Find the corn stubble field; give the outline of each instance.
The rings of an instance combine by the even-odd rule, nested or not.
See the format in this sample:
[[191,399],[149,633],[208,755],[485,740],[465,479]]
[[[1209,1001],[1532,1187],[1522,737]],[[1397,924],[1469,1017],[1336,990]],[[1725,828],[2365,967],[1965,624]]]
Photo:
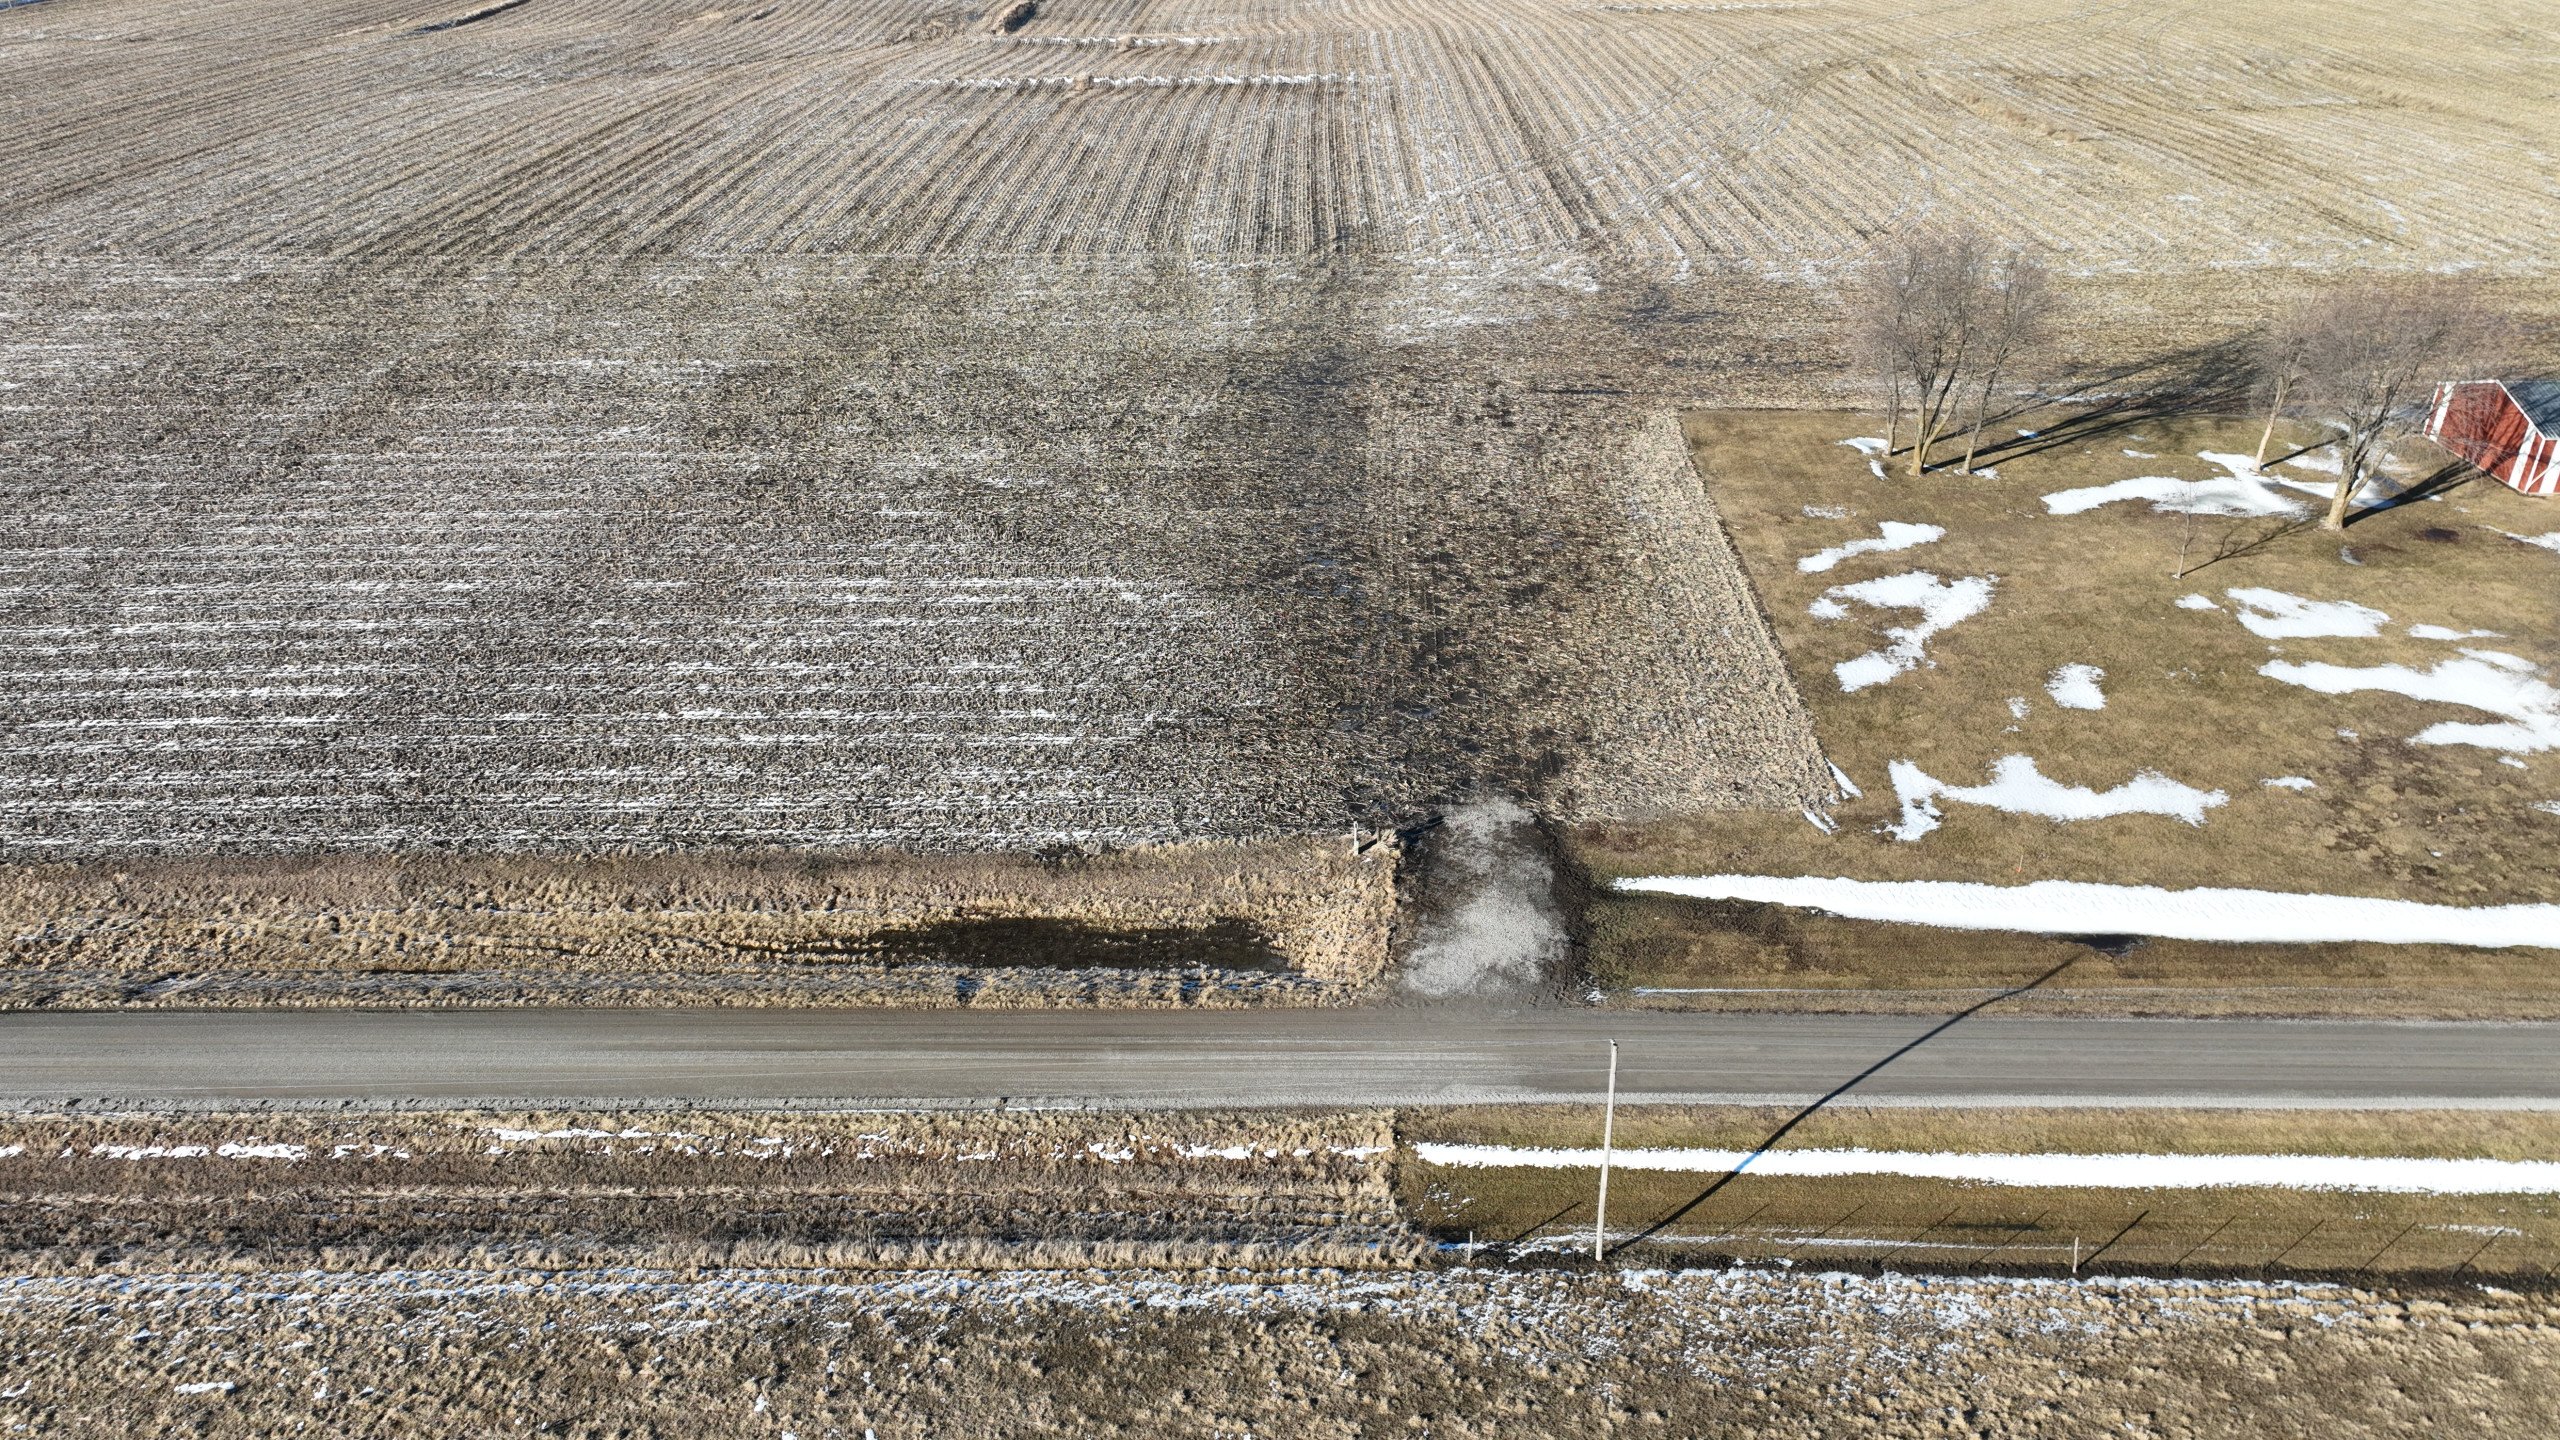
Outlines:
[[[2080,274],[2092,362],[2199,338],[2327,267],[2472,265],[2519,284],[2538,273],[2551,99],[2525,8],[2428,6],[2423,50],[2322,7],[1466,5],[1045,4],[1022,23],[935,5],[176,5],[46,0],[0,12],[0,463],[10,519],[0,538],[0,855],[19,894],[111,883],[119,868],[212,856],[717,850],[1003,851],[1324,833],[1399,823],[1468,793],[1515,793],[1566,819],[1788,807],[1826,783],[1802,708],[1665,413],[1698,397],[1799,403],[1836,379],[1828,281],[1919,207],[1993,223]],[[60,964],[42,925],[12,954]]]
[[[2521,1436],[2560,1398],[2560,1313],[2549,1296],[2439,1277],[2390,1289],[2207,1261],[2189,1278],[2029,1279],[1830,1271],[1864,1240],[1852,1224],[1819,1249],[1724,1270],[1432,1264],[1426,1189],[1440,1179],[1475,1184],[1486,1211],[1588,1203],[1588,1174],[1437,1171],[1398,1157],[1405,1133],[1587,1141],[1588,1111],[1304,1114],[565,1112],[25,1114],[0,1122],[1,1419],[30,1433],[242,1435],[440,1433],[982,1435],[1447,1435],[2400,1434],[2435,1421]],[[2369,1148],[2384,1120],[2239,1115],[2200,1134],[2171,1112],[2145,1138]],[[1636,1143],[1755,1133],[1766,1115],[1630,1114]],[[2419,1143],[2469,1147],[2493,1124],[2434,1116]],[[1899,1129],[1905,1139],[1985,1132],[1957,1113]],[[1994,1120],[2009,1133],[2054,1123],[2030,1114]],[[1830,1120],[1822,1144],[1880,1120]]]
[[[2075,376],[2226,336],[2284,295],[2343,270],[2472,268],[2543,316],[2556,97],[2548,19],[2530,4],[1657,3],[1045,0],[1024,20],[938,4],[38,0],[0,7],[0,873],[10,1005],[545,1000],[999,1003],[1341,999],[1388,963],[1396,827],[1462,797],[1507,794],[1567,823],[1795,806],[1831,788],[1809,719],[1671,412],[1841,399],[1833,284],[1883,235],[1924,215],[1973,220],[2043,249],[2071,281]],[[0,1424],[47,1434],[1157,1434],[2537,1434],[2560,1404],[2560,1319],[2546,1294],[2308,1283],[1439,1268],[1395,1181],[1389,1119],[584,1115],[20,1117],[0,1131]],[[1019,936],[1066,950],[1215,932],[1280,969],[974,972],[916,936]]]

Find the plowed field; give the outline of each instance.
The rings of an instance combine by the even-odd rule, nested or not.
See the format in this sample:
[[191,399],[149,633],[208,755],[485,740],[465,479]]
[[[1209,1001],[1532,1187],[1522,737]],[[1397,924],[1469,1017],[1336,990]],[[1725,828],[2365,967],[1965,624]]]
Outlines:
[[2532,294],[2554,193],[2548,23],[2530,6],[2159,5],[1627,4],[1056,0],[1009,30],[985,12],[898,0],[747,7],[345,0],[302,6],[50,0],[0,10],[0,861],[222,854],[786,847],[1000,850],[1343,830],[1493,791],[1579,818],[1792,803],[1827,783],[1798,699],[1664,416],[1685,400],[1802,401],[1837,382],[1829,284],[1882,233],[1924,214],[1968,215],[2051,251],[2092,313],[2064,370],[2221,332],[2308,269],[2479,267]]

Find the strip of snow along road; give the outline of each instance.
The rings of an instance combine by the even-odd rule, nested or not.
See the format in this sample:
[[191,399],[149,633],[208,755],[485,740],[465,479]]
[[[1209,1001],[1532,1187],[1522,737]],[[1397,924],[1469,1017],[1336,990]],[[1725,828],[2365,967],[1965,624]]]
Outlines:
[[[2427,1194],[2560,1194],[2560,1162],[2453,1158],[2359,1157],[2267,1154],[2223,1155],[1912,1152],[1835,1149],[1745,1151],[1706,1149],[1612,1149],[1613,1169],[1718,1175],[1744,1169],[1753,1174],[1816,1177],[1895,1175],[1993,1185],[2113,1189],[2173,1189],[2255,1187]],[[1600,1150],[1419,1142],[1412,1148],[1424,1163],[1465,1168],[1597,1169]]]
[[2354,602],[2309,600],[2276,590],[2260,588],[2232,588],[2224,593],[2242,608],[2237,617],[2242,626],[2262,638],[2374,638],[2390,617],[2384,612]]
[[2099,683],[2105,675],[2102,668],[2086,664],[2067,664],[2055,670],[2046,683],[2047,693],[2058,706],[2068,709],[2091,711],[2103,710],[2105,697]]
[[2426,672],[2395,664],[2353,668],[2320,662],[2273,661],[2260,667],[2259,674],[2335,696],[2362,691],[2382,691],[2421,700],[2455,705],[2503,717],[2507,724],[2441,721],[2410,737],[2413,744],[2468,745],[2520,754],[2560,750],[2560,690],[2539,678],[2538,667],[2526,659],[2506,652],[2465,648],[2459,658],[2443,660]]
[[1893,642],[1885,648],[1860,655],[1834,666],[1844,692],[1853,692],[1886,682],[1924,662],[1926,642],[1938,634],[1987,608],[1996,582],[1990,577],[1963,577],[1948,582],[1927,571],[1915,571],[1828,588],[1808,606],[1810,614],[1829,621],[1847,617],[1849,601],[1880,608],[1918,610],[1920,618],[1911,625],[1885,628],[1884,634]]
[[1969,882],[1885,882],[1819,877],[1712,875],[1624,877],[1613,883],[1616,890],[1788,905],[1847,918],[1958,929],[2071,935],[2124,934],[2176,939],[2262,943],[2378,942],[2560,950],[2560,904],[2465,907],[2363,897],[2215,888],[2184,890],[2057,881],[2001,886]]
[[1935,802],[1946,800],[2065,822],[2154,813],[2201,827],[2207,810],[2227,803],[2226,792],[2201,790],[2152,771],[2138,772],[2133,778],[2104,792],[2064,784],[2042,775],[2034,757],[2014,753],[1994,762],[1991,782],[1977,786],[1955,786],[1936,779],[1908,760],[1891,761],[1887,770],[1903,811],[1898,822],[1883,828],[1897,840],[1912,843],[1938,828],[1943,818]]
[[1860,554],[1897,552],[1941,540],[1946,533],[1943,527],[1923,523],[1879,521],[1879,536],[1851,540],[1799,559],[1797,563],[1800,572],[1817,573],[1830,570],[1842,561]]

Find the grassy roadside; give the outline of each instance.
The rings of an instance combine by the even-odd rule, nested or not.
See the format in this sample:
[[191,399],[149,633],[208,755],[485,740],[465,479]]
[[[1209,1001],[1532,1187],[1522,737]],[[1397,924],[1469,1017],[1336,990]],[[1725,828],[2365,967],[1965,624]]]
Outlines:
[[[2114,1273],[2175,1275],[2484,1276],[2545,1282],[2560,1272],[2560,1197],[2544,1195],[2405,1195],[2263,1187],[2134,1189],[1995,1186],[1889,1175],[1818,1177],[1619,1171],[1611,1176],[1612,1253],[1639,1263],[1694,1264],[1732,1260],[2007,1273],[2068,1272],[2073,1260]],[[1786,1132],[1783,1148],[2043,1153],[2282,1154],[2546,1159],[2560,1154],[2560,1115],[2465,1112],[1950,1110],[1830,1107]],[[1593,1169],[1433,1165],[1408,1157],[1397,1181],[1408,1215],[1438,1241],[1492,1245],[1500,1255],[1566,1251],[1589,1240],[1596,1175]],[[1398,1117],[1399,1140],[1586,1148],[1597,1145],[1598,1122],[1587,1106],[1405,1112]],[[1624,1148],[1751,1149],[1764,1143],[1794,1112],[1754,1107],[1651,1107],[1621,1111],[1616,1142]]]
[[[2119,1012],[2560,1016],[2560,966],[2551,952],[2350,944],[2243,946],[2152,940],[2115,954],[2057,939],[1854,922],[1779,907],[1609,893],[1617,876],[1718,871],[2017,883],[2033,879],[2334,892],[2467,905],[2560,899],[2560,814],[2560,755],[2412,741],[2433,723],[2495,719],[2474,709],[2370,691],[2331,696],[2260,674],[2274,659],[2426,671],[2481,647],[2560,674],[2560,558],[2508,538],[2560,529],[2560,507],[2477,481],[2361,518],[2341,537],[2280,522],[2162,514],[2136,499],[2057,516],[2041,496],[2143,476],[2228,478],[2199,452],[2249,452],[2258,435],[2247,421],[2150,419],[2105,426],[2046,415],[2047,433],[1986,460],[1997,475],[1878,479],[1844,440],[1876,429],[1865,415],[1722,411],[1688,417],[1693,453],[1773,620],[1827,752],[1862,793],[1831,811],[1832,834],[1795,815],[1715,815],[1579,827],[1567,845],[1599,885],[1589,920],[1595,978],[1623,997],[1652,1006],[1929,1009],[1948,999],[1845,992],[2003,989],[2072,963],[2017,1010]],[[2059,784],[2106,792],[2150,771],[2218,797],[2198,826],[2158,813],[2061,822],[1941,797],[1937,827],[1907,840],[1888,832],[1907,817],[1890,776],[1901,761],[1950,786],[1981,786],[2012,755]],[[1849,603],[1836,619],[1814,613],[1826,590],[1915,571],[1990,581],[1988,607],[1929,638],[1922,662],[1882,683],[1847,692],[1833,667],[1879,647],[1916,612]],[[2265,590],[2381,611],[2373,635],[2264,637],[2241,625],[2233,589]],[[1943,539],[1803,571],[1799,560],[1877,534],[1885,521],[1942,527]],[[2066,708],[2046,687],[2066,664],[2099,669],[2103,709]],[[2182,542],[2191,563],[2265,536],[2263,545],[2174,577]],[[2328,478],[2299,464],[2280,473],[2307,483]]]

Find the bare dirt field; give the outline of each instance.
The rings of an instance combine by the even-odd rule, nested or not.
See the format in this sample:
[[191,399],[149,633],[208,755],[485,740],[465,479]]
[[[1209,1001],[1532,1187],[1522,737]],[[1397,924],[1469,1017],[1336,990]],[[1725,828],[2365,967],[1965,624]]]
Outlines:
[[[2464,906],[2560,900],[2560,872],[2546,861],[2560,835],[2560,711],[2549,683],[2560,670],[2560,557],[2533,541],[2560,526],[2560,507],[2463,473],[2422,440],[2402,446],[2405,502],[2365,513],[2340,536],[2307,524],[2326,458],[2314,431],[2287,428],[2271,453],[2272,481],[2241,478],[2259,423],[2185,414],[2033,411],[2010,417],[1981,476],[1879,477],[1849,441],[1879,429],[1858,414],[1735,412],[1692,417],[1691,438],[1812,710],[1827,754],[1859,792],[1815,812],[1586,827],[1576,848],[1601,885],[1622,874],[1729,872],[2013,884],[2040,879],[2361,895]],[[2069,965],[2009,1008],[2524,1016],[2560,1011],[2560,974],[2548,950],[2347,943],[2246,946],[2160,939],[2095,948],[2063,939],[1853,922],[1799,909],[1602,893],[1594,941],[1603,974],[1661,1004],[1878,1004],[1875,988],[1923,991],[1907,1003],[1949,1009]],[[1887,675],[1876,661],[1921,615],[1874,588],[1916,576],[1945,589],[1979,586],[1982,605],[1924,638],[1909,669]],[[2127,813],[2062,820],[2013,808],[2041,782],[1993,784],[2024,762],[2041,780],[2124,801]],[[2221,486],[2238,514],[2167,513],[2119,487]],[[1711,993],[1779,986],[1787,995]]]
[[1880,1436],[2391,1437],[2456,1423],[2469,1435],[2534,1440],[2560,1399],[2560,1317],[2547,1298],[2480,1287],[2416,1294],[2298,1284],[2002,1281],[1707,1271],[1594,1275],[1451,1272],[1217,1276],[613,1271],[507,1277],[428,1270],[355,1275],[190,1273],[21,1280],[0,1291],[1,1418],[59,1435],[491,1432],[694,1435],[1268,1436],[1272,1438],[1693,1435]]

